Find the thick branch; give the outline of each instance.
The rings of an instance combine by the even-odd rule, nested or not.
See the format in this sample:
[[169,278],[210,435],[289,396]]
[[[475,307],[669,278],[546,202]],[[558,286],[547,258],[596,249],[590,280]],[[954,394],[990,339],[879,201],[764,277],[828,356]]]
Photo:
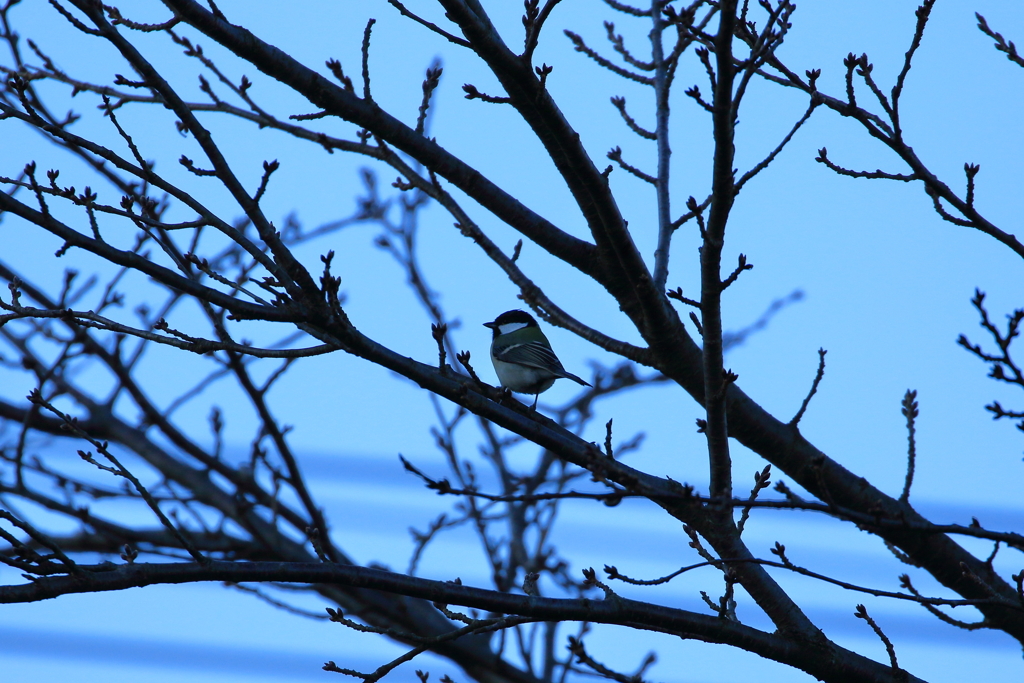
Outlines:
[[809,648],[804,643],[710,616],[616,597],[599,601],[587,599],[558,599],[519,595],[464,586],[453,582],[435,581],[356,566],[325,563],[236,563],[215,561],[203,566],[196,564],[128,564],[113,568],[108,565],[90,567],[84,577],[44,577],[28,584],[0,587],[0,604],[37,601],[67,594],[116,590],[159,584],[176,584],[202,581],[245,582],[281,582],[334,585],[390,592],[440,603],[459,605],[496,613],[514,614],[554,621],[589,621],[671,633],[681,637],[732,645],[800,669],[823,680],[869,680],[884,683],[913,682],[921,679],[896,674],[888,667],[837,646],[825,649]]
[[298,62],[279,49],[262,41],[245,29],[227,22],[192,0],[164,0],[165,4],[191,25],[273,78],[291,87],[328,113],[360,125],[416,159],[440,176],[445,178],[504,221],[554,255],[585,273],[593,271],[593,246],[564,232],[526,207],[467,164],[448,152],[434,141],[402,123],[381,109],[373,102],[361,99]]
[[0,192],[0,213],[8,212],[18,216],[42,228],[64,240],[66,244],[91,252],[112,263],[144,273],[172,289],[211,303],[232,312],[238,318],[294,322],[301,319],[299,312],[290,306],[264,306],[243,301],[200,284],[135,253],[118,249],[103,241],[84,235],[51,216],[31,208],[4,192]]

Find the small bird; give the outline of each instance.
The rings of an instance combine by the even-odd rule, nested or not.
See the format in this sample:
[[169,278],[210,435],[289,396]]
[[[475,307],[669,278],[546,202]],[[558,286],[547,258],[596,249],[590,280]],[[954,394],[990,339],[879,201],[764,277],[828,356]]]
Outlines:
[[536,395],[531,409],[535,409],[540,394],[550,388],[558,377],[570,379],[584,386],[592,386],[579,377],[566,371],[553,351],[549,342],[532,316],[521,310],[510,310],[500,315],[492,322],[484,323],[493,333],[490,351],[492,362],[501,385],[513,392]]

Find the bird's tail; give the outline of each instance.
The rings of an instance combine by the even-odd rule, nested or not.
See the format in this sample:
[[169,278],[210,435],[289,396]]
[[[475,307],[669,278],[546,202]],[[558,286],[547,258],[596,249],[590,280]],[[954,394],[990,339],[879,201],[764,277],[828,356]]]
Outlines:
[[563,370],[562,377],[573,380],[574,381],[581,385],[590,387],[592,385],[579,377],[571,373],[567,372]]

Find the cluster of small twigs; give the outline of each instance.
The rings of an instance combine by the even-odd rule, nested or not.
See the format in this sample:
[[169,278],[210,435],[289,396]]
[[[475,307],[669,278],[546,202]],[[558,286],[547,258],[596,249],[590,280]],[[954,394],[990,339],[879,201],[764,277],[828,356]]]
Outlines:
[[[986,352],[980,345],[971,343],[965,335],[960,335],[957,342],[977,357],[990,365],[990,377],[1000,382],[1024,388],[1024,371],[1012,357],[1010,348],[1014,340],[1019,336],[1021,323],[1024,319],[1024,310],[1018,309],[1007,316],[1006,329],[1003,333],[990,318],[984,304],[985,294],[977,290],[971,302],[979,313],[981,326],[992,338],[998,348],[995,353]],[[1006,410],[997,400],[985,407],[993,414],[994,419],[1008,418],[1012,420],[1021,420],[1017,425],[1018,430],[1024,431],[1024,411]]]

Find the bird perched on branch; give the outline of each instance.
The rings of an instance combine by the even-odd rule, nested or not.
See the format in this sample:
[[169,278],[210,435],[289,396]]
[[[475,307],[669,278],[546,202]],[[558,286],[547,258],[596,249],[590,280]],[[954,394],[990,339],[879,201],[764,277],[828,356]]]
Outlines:
[[540,394],[550,388],[558,377],[570,379],[584,386],[592,386],[579,377],[566,371],[553,351],[549,342],[536,321],[531,315],[521,310],[510,310],[500,315],[492,322],[484,323],[493,333],[490,351],[492,362],[501,385],[515,393],[534,394],[536,399],[530,409],[535,409]]

